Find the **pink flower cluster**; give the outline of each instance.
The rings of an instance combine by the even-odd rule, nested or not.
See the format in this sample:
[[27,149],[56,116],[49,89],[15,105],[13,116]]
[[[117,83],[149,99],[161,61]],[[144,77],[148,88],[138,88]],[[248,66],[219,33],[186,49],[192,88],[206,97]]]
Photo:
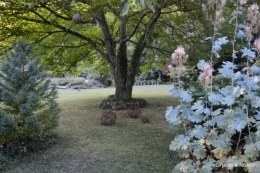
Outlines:
[[[223,16],[223,12],[226,4],[228,2],[225,0],[208,0],[207,2],[207,6],[204,4],[202,4],[202,9],[204,14],[208,20],[214,23],[215,23],[216,27],[220,27],[221,25],[222,24],[223,24],[225,20]],[[215,17],[213,17],[207,12],[211,10],[215,10]]]
[[[245,26],[246,24],[245,30],[245,34],[248,41],[251,40],[252,36],[252,33],[257,33],[260,25],[260,19],[259,6],[255,3],[251,5],[248,9],[246,17]],[[256,44],[258,44],[257,42]]]
[[178,46],[178,47],[171,56],[170,64],[168,65],[168,69],[172,75],[176,74],[176,72],[178,76],[180,76],[184,73],[186,69],[184,65],[186,62],[188,58],[188,54],[187,56],[184,49],[182,46]]

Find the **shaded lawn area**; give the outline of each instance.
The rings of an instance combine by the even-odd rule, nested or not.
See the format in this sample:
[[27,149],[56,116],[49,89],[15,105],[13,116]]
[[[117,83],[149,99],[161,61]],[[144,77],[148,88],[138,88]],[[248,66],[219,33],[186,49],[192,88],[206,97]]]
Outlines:
[[115,89],[113,88],[78,90],[59,90],[59,97],[58,101],[62,109],[60,116],[60,124],[56,131],[58,134],[58,139],[57,144],[47,150],[25,157],[21,162],[8,165],[6,173],[164,173],[171,172],[174,166],[178,161],[177,155],[173,152],[169,150],[169,145],[178,131],[173,131],[169,126],[165,119],[165,112],[168,106],[177,104],[167,91],[170,85],[149,85],[145,86],[134,86],[133,98],[145,98],[149,105],[142,109],[142,115],[147,116],[151,122],[147,124],[143,124],[140,117],[137,119],[132,119],[126,116],[126,110],[115,111],[117,115],[117,120],[115,126],[102,126],[99,121],[101,115],[104,110],[98,109],[98,104],[109,95],[113,94]]

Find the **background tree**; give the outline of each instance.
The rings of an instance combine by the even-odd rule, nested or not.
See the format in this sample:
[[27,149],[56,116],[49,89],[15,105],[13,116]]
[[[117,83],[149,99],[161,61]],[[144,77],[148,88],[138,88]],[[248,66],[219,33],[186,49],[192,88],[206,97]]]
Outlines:
[[[82,0],[76,1],[64,0],[50,1],[52,0],[31,1],[26,0],[17,2],[11,1],[0,1],[1,33],[2,47],[9,48],[5,44],[7,39],[12,40],[22,37],[29,39],[38,44],[37,49],[42,53],[44,60],[42,62],[53,70],[60,71],[69,70],[73,71],[79,64],[83,64],[87,59],[93,62],[99,61],[102,67],[108,67],[114,77],[116,90],[114,95],[118,98],[131,99],[132,95],[132,88],[135,76],[138,71],[141,64],[141,60],[146,58],[144,52],[148,52],[147,55],[155,54],[164,55],[172,51],[167,51],[174,41],[176,45],[180,40],[188,39],[188,35],[184,38],[178,34],[182,32],[174,32],[185,25],[180,23],[185,23],[196,9],[200,9],[200,5],[191,0],[185,0],[171,1],[167,0],[139,1],[122,1],[118,0],[106,1],[100,0],[92,1]],[[167,41],[173,40],[166,45],[163,39],[168,37]],[[179,26],[170,21],[178,20]],[[181,21],[179,17],[185,14],[186,15]],[[193,33],[192,28],[189,27],[190,33]],[[174,19],[170,18],[170,14],[174,16]],[[190,20],[189,25],[191,26],[192,22]],[[199,15],[200,10],[196,14]]]
[[18,141],[37,138],[40,136],[46,136],[51,129],[55,128],[58,124],[58,119],[59,107],[55,100],[57,97],[57,91],[53,88],[49,89],[50,80],[45,79],[49,76],[45,73],[41,71],[44,70],[39,66],[40,60],[32,57],[32,46],[28,47],[26,41],[18,41],[14,46],[14,50],[5,55],[6,62],[2,63],[0,67],[0,99],[1,103],[0,112],[0,145],[7,146],[11,143]]

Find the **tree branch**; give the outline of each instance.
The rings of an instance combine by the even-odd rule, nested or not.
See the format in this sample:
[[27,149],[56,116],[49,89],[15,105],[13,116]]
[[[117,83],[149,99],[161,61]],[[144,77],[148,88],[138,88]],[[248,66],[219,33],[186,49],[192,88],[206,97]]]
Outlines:
[[140,47],[141,45],[141,50],[143,50],[146,45],[148,41],[148,39],[149,39],[156,24],[161,14],[161,9],[158,9],[154,14],[153,18],[150,21],[148,25],[145,33],[143,37],[143,40],[141,42]]
[[65,32],[75,36],[82,39],[86,41],[98,52],[107,60],[109,60],[106,53],[98,46],[97,45],[92,39],[73,30],[72,30],[61,25],[53,22],[51,22],[45,19],[45,18],[35,11],[30,11],[33,13],[41,19],[42,20],[33,19],[22,17],[23,19],[37,23],[43,24],[47,24],[51,26],[55,27]]
[[102,31],[103,36],[106,49],[107,53],[107,55],[103,55],[105,58],[106,56],[106,58],[110,65],[115,66],[115,58],[116,54],[115,51],[115,47],[114,40],[113,40],[109,31],[108,25],[107,25],[105,16],[103,15],[105,14],[98,14],[96,17],[96,18],[98,21]]
[[132,33],[127,37],[127,41],[131,39],[134,35],[139,27],[139,26],[142,22],[143,18],[146,16],[149,11],[145,11],[144,15],[143,13],[142,15],[139,19],[139,20],[135,26],[135,27]]
[[42,7],[47,10],[49,11],[57,17],[60,18],[64,20],[71,20],[71,18],[67,17],[65,17],[61,15],[55,11],[50,8],[45,5],[47,4],[44,4],[40,3],[41,7]]

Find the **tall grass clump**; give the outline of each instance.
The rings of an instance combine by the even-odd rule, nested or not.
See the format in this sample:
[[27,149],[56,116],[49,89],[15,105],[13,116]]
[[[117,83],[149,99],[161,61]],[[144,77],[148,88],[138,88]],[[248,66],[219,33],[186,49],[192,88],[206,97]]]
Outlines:
[[[197,66],[200,72],[198,79],[200,86],[191,86],[187,89],[184,89],[180,80],[180,73],[177,73],[178,77],[178,82],[175,86],[171,86],[169,89],[173,97],[179,97],[180,104],[175,107],[169,106],[165,115],[172,128],[176,128],[183,127],[184,133],[176,136],[170,145],[170,149],[177,152],[182,159],[175,167],[173,173],[182,172],[216,173],[225,172],[243,172],[258,173],[260,168],[259,160],[260,142],[260,98],[259,96],[260,68],[253,64],[258,58],[258,53],[260,50],[260,39],[256,34],[259,30],[259,6],[255,3],[250,3],[245,0],[230,1],[222,0],[209,0],[207,4],[202,5],[204,13],[213,25],[213,35],[205,39],[211,42],[212,46],[210,54],[210,60],[200,60]],[[228,48],[230,53],[231,61],[223,61],[220,68],[214,70],[214,63],[221,58],[223,47]],[[233,36],[224,36],[219,32],[227,20],[232,29],[234,29]],[[186,61],[186,56],[183,49],[178,48],[174,53],[175,60]],[[226,82],[223,83],[214,79],[216,75],[224,77]],[[237,61],[239,57],[245,60],[244,67],[240,70],[241,61]],[[200,88],[199,93],[196,88]]]

